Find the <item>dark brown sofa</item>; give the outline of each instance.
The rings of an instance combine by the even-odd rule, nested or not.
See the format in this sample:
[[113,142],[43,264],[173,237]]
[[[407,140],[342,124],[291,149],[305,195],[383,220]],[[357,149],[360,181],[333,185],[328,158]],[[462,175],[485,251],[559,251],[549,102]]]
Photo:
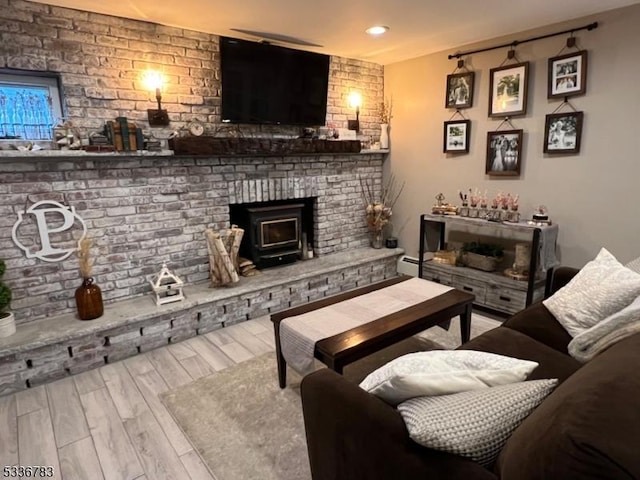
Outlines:
[[[487,351],[540,362],[528,379],[559,378],[561,383],[515,431],[505,445],[494,465],[487,469],[468,459],[422,447],[412,441],[397,410],[359,388],[356,383],[327,369],[320,370],[304,378],[301,391],[309,455],[314,480],[441,479],[571,480],[640,479],[640,335],[635,335],[619,342],[583,366],[567,354],[569,335],[541,303],[536,303],[507,320],[502,326],[473,339],[459,348]],[[564,285],[578,271],[564,267],[556,270],[552,286],[552,293]]]

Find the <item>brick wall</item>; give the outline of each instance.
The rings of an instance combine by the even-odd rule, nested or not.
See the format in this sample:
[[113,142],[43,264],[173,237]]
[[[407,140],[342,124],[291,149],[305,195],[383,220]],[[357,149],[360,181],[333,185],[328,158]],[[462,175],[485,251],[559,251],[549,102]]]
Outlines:
[[[59,72],[62,77],[66,115],[84,134],[100,129],[105,121],[120,116],[127,116],[148,132],[147,109],[156,108],[155,93],[147,91],[142,84],[142,73],[149,68],[163,72],[166,82],[162,101],[169,114],[171,125],[168,129],[157,128],[151,129],[158,138],[166,138],[170,132],[195,119],[205,122],[209,131],[217,131],[220,127],[220,73],[218,36],[194,31],[20,0],[0,0],[0,68],[5,68]],[[336,57],[331,57],[327,120],[346,129],[348,119],[354,119],[356,114],[348,107],[347,96],[351,88],[360,91],[363,97],[360,119],[362,136],[378,139],[380,132],[376,114],[383,97],[383,67],[373,63]],[[243,134],[254,132],[271,133],[284,130],[280,127],[243,128]],[[290,133],[298,132],[289,128]]]
[[[372,180],[377,190],[381,186],[383,153],[347,155],[263,157],[164,158],[160,157],[70,157],[1,159],[0,164],[0,250],[7,263],[5,279],[15,292],[12,306],[19,324],[43,317],[76,311],[73,294],[81,282],[75,256],[56,264],[27,258],[11,239],[11,229],[17,218],[18,211],[39,200],[52,200],[71,204],[86,222],[89,236],[95,239],[94,253],[97,258],[94,275],[107,303],[151,292],[146,276],[158,271],[164,261],[188,284],[208,279],[208,255],[203,233],[206,228],[227,228],[229,224],[229,204],[258,200],[257,191],[265,192],[260,200],[317,197],[316,208],[315,252],[320,255],[366,246],[368,242],[359,179],[360,175]],[[269,198],[269,190],[279,193]]]
[[[75,258],[54,264],[27,259],[11,240],[11,227],[25,204],[41,200],[65,201],[74,206],[87,223],[90,235],[96,238],[98,258],[94,274],[108,303],[141,294],[149,290],[145,277],[167,261],[188,283],[206,279],[208,268],[203,233],[206,227],[228,227],[228,204],[238,196],[234,181],[291,180],[313,177],[317,196],[316,252],[324,254],[366,244],[366,234],[362,216],[358,174],[372,177],[379,186],[382,174],[382,155],[269,158],[211,158],[205,159],[105,158],[90,160],[76,158],[3,161],[0,166],[0,250],[8,262],[7,282],[13,287],[15,300],[12,305],[19,323],[75,310],[72,296],[79,280]],[[223,133],[220,118],[219,36],[138,21],[19,0],[0,0],[0,68],[60,72],[67,117],[85,134],[101,129],[105,121],[124,115],[160,139],[194,119],[206,122],[208,133]],[[377,107],[383,99],[383,67],[367,62],[331,57],[327,121],[344,128],[354,116],[346,101],[351,88],[362,92],[361,134],[378,138]],[[148,128],[147,109],[156,107],[155,94],[142,87],[142,73],[148,69],[160,70],[166,79],[162,106],[168,110],[171,121],[170,128]],[[298,133],[295,128],[243,126],[241,134]]]

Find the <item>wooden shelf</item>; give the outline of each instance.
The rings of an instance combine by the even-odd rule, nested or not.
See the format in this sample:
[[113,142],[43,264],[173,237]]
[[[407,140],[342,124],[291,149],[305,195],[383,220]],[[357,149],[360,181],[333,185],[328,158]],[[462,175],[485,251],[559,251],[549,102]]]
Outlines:
[[207,155],[211,156],[224,155],[286,155],[309,154],[358,154],[361,150],[361,142],[357,140],[327,140],[296,138],[292,139],[276,138],[253,138],[197,137],[177,137],[169,140],[169,145],[176,155]]

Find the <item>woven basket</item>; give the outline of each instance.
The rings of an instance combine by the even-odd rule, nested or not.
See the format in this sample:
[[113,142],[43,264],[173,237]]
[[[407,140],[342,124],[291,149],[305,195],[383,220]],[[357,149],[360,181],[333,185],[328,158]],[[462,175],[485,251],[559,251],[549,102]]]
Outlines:
[[464,252],[462,256],[462,260],[465,265],[471,268],[478,269],[484,271],[491,272],[496,270],[501,258],[480,255],[475,253],[469,252]]

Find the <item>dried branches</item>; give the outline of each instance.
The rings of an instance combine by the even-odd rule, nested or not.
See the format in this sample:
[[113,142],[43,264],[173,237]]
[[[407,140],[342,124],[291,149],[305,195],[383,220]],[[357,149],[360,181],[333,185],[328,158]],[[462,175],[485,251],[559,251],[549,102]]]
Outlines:
[[405,186],[405,181],[400,186],[394,175],[391,175],[385,185],[382,187],[379,198],[376,197],[373,185],[369,183],[369,179],[359,178],[362,190],[365,207],[368,205],[379,204],[392,208],[394,207]]
[[382,230],[389,222],[393,208],[404,188],[405,184],[399,185],[396,180],[395,176],[391,175],[387,183],[382,187],[379,198],[377,198],[373,187],[369,181],[360,177],[360,180],[364,202],[368,227],[375,230]]
[[85,237],[79,241],[77,254],[79,261],[79,269],[81,274],[84,279],[90,278],[92,275],[92,271],[93,263],[91,259],[90,250],[92,244],[92,240],[88,237]]
[[380,107],[378,113],[379,119],[381,124],[390,124],[390,122],[393,117],[392,113],[393,107],[393,101],[392,97],[385,100],[380,103]]

